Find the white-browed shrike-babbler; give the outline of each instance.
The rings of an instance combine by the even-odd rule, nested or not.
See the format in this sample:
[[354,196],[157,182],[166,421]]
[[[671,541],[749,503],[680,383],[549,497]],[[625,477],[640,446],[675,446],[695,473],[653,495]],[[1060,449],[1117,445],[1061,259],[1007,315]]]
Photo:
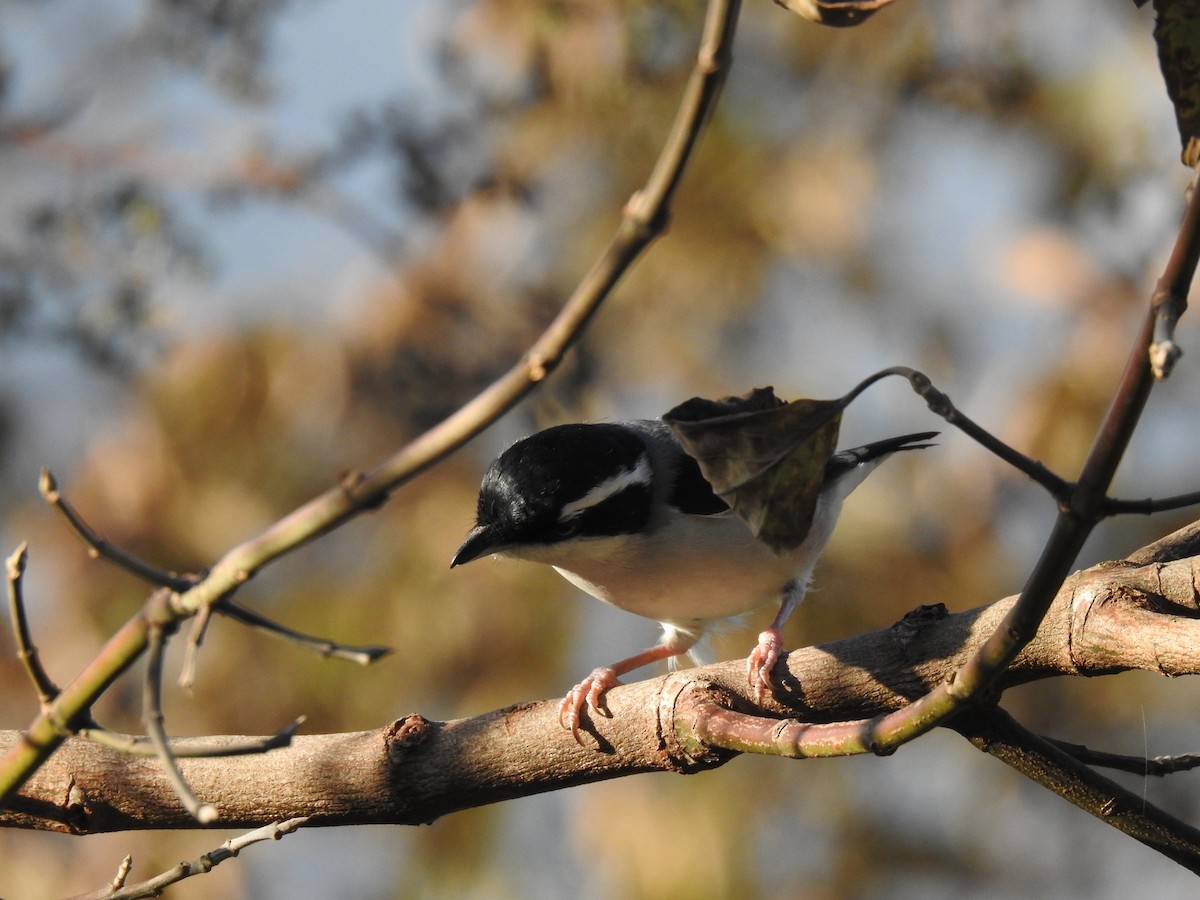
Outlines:
[[781,628],[806,591],[815,562],[829,540],[845,498],[881,462],[894,452],[924,448],[936,432],[904,435],[836,453],[827,462],[810,532],[798,548],[779,554],[758,539],[715,493],[664,421],[636,420],[620,422],[553,426],[519,441],[494,460],[481,481],[476,523],[453,558],[452,567],[489,554],[550,564],[571,583],[608,604],[660,622],[664,632],[658,645],[593,672],[568,693],[560,705],[560,720],[577,738],[584,705],[602,713],[602,696],[627,671],[689,652],[712,623],[747,613],[772,600],[780,600],[778,613],[747,660],[749,680],[759,698],[772,689],[771,673],[781,650]]

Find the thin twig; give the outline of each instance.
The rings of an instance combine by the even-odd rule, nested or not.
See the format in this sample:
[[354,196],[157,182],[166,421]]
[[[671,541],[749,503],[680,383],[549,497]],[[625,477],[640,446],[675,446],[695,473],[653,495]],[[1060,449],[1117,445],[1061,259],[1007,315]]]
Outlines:
[[194,617],[185,648],[185,654],[179,678],[179,686],[186,692],[190,693],[194,684],[199,652],[211,620],[212,606],[204,606]]
[[200,823],[205,824],[215,821],[219,815],[216,808],[210,804],[199,801],[187,784],[180,770],[166,735],[161,703],[162,663],[166,626],[151,622],[147,650],[147,663],[143,686],[143,717],[148,736],[159,758],[166,769],[174,790],[187,811]]
[[228,599],[212,608],[218,613],[264,632],[297,644],[322,656],[345,660],[362,665],[368,665],[394,652],[392,648],[380,645],[350,646],[302,633],[267,618]]
[[182,862],[152,879],[126,887],[124,883],[132,867],[131,858],[127,856],[111,886],[90,894],[79,895],[71,900],[140,900],[144,898],[160,896],[165,888],[194,875],[205,874],[228,859],[237,857],[242,850],[253,844],[268,840],[278,840],[302,827],[308,821],[308,817],[298,817],[270,824],[226,841],[219,847],[190,862]]
[[[1152,301],[1155,318],[1152,338],[1148,352],[1148,357],[1152,373],[1157,380],[1164,380],[1169,377],[1175,364],[1183,353],[1175,339],[1176,325],[1187,308],[1188,285],[1166,275],[1158,282]],[[1185,255],[1175,254],[1171,262],[1183,270],[1190,266],[1194,270],[1200,257],[1200,247],[1194,245],[1184,248]],[[1185,227],[1200,228],[1196,218],[1200,216],[1200,211],[1193,209],[1194,204],[1189,204],[1188,214],[1193,218],[1185,222]],[[1197,191],[1197,181],[1200,176],[1200,170],[1194,169],[1189,191],[1194,195]]]
[[22,581],[28,557],[26,542],[22,542],[6,562],[9,605],[18,656],[30,679],[43,709],[59,695],[59,689],[50,678],[41,663],[37,649],[32,640],[25,609],[22,587]]
[[1142,514],[1147,515],[1160,512],[1174,510],[1200,504],[1200,491],[1158,499],[1147,498],[1142,500],[1134,500],[1108,499],[1103,506],[1102,515],[1111,516],[1125,514]]
[[1046,489],[1059,505],[1068,502],[1073,485],[1050,470],[1042,464],[1003,442],[962,413],[952,402],[948,395],[938,389],[924,373],[906,366],[897,366],[882,370],[860,384],[849,398],[857,394],[858,390],[883,377],[897,375],[907,379],[915,392],[925,400],[930,410],[974,440],[996,456]]
[[[237,756],[257,754],[288,746],[306,719],[305,715],[300,716],[271,736],[234,741],[218,745],[176,739],[171,742],[170,748],[174,758],[204,758]],[[157,746],[149,735],[125,735],[97,727],[79,729],[77,733],[79,737],[130,755],[147,757],[158,755]]]
[[177,591],[185,590],[192,584],[193,580],[154,566],[110,543],[89,526],[74,507],[62,496],[55,478],[48,469],[43,469],[39,483],[39,489],[45,500],[50,503],[62,514],[73,530],[87,544],[89,557],[104,558],[150,583]]
[[102,892],[102,896],[110,896],[120,889],[124,887],[129,875],[132,871],[133,861],[131,854],[126,854],[118,868],[118,872],[110,884],[109,890]]
[[1163,755],[1149,758],[1094,750],[1083,745],[1047,738],[1050,743],[1086,765],[1101,767],[1143,776],[1163,777],[1180,772],[1188,771],[1200,767],[1200,753],[1173,755]]

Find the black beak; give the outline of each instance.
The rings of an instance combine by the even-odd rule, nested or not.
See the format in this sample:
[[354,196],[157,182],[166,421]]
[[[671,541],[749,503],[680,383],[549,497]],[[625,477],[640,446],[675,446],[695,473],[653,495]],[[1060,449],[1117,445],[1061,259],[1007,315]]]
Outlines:
[[497,539],[493,531],[487,525],[478,525],[469,533],[451,561],[451,567],[462,565],[501,547],[503,542]]

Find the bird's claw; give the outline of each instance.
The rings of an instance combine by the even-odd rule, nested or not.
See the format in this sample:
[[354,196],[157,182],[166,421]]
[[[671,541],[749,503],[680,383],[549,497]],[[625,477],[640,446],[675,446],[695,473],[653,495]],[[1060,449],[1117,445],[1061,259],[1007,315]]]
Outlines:
[[748,684],[753,690],[757,701],[762,702],[768,694],[773,692],[775,687],[771,679],[771,673],[778,659],[782,646],[782,637],[778,629],[772,628],[759,634],[758,643],[747,659]]
[[570,730],[577,743],[583,744],[580,733],[582,711],[585,705],[589,707],[595,712],[606,717],[611,717],[611,713],[604,702],[604,694],[611,688],[620,684],[615,669],[611,667],[598,667],[583,680],[569,691],[559,705],[559,721],[563,728]]

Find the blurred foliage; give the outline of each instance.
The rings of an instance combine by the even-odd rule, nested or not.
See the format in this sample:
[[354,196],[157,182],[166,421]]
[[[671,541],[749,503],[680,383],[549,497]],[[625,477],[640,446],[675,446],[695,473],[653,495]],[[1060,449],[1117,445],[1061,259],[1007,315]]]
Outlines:
[[[0,483],[6,537],[30,542],[28,593],[39,643],[54,676],[65,681],[145,598],[144,585],[93,560],[33,494],[35,466],[53,463],[67,495],[107,538],[163,567],[196,572],[353,468],[369,465],[454,409],[520,356],[604,244],[660,148],[693,57],[702,14],[699,4],[634,0],[488,0],[411,3],[410,28],[313,140],[289,130],[283,39],[330,3],[132,1],[118,14],[66,1],[0,6]],[[170,690],[166,717],[172,733],[263,733],[304,712],[313,731],[368,729],[414,709],[432,717],[464,716],[563,691],[593,666],[648,643],[655,628],[580,600],[551,572],[507,562],[446,569],[471,519],[480,469],[508,440],[550,421],[658,414],[691,395],[723,396],[773,381],[782,396],[837,396],[869,372],[899,362],[927,370],[970,416],[1068,476],[1081,462],[1172,234],[1187,173],[1178,169],[1170,106],[1156,71],[1150,15],[1125,2],[930,2],[892,7],[858,30],[823,31],[766,3],[746,6],[726,94],[678,197],[669,232],[637,266],[547,388],[467,451],[398,492],[388,505],[270,567],[238,599],[292,626],[349,643],[390,643],[398,652],[370,670],[324,660],[219,620],[206,640],[193,698]],[[745,758],[703,778],[628,779],[354,839],[350,852],[330,833],[289,839],[179,888],[172,896],[318,896],[316,868],[341,878],[324,892],[370,896],[874,896],[1075,892],[1077,885],[1169,885],[1175,868],[942,735],[888,759],[793,764]],[[851,499],[810,598],[788,626],[794,644],[885,626],[920,602],[965,609],[1017,590],[1049,527],[1052,504],[953,433],[932,450],[893,462]],[[1057,736],[1150,754],[1194,749],[1192,687],[1127,677],[1014,692],[1013,711]],[[138,834],[79,840],[0,833],[0,858],[30,861],[0,870],[0,893],[17,898],[96,889],[131,849],[142,876],[209,847],[210,836]],[[1200,475],[1190,430],[1198,411],[1185,361],[1148,420],[1121,482],[1130,496],[1192,489]],[[939,426],[900,385],[866,396],[846,414],[845,445]],[[1124,552],[1184,520],[1166,518],[1114,525],[1089,548],[1090,560]],[[0,716],[15,728],[34,712],[15,659],[0,652]],[[112,728],[139,730],[138,683],[123,679],[96,711]],[[355,8],[361,31],[328,48],[339,67],[352,65],[381,11]],[[1196,810],[1194,775],[1145,791]],[[716,640],[721,656],[744,656],[761,618]],[[346,79],[313,53],[312,101]],[[62,74],[27,83],[45,61]],[[288,894],[287,866],[304,873]]]

